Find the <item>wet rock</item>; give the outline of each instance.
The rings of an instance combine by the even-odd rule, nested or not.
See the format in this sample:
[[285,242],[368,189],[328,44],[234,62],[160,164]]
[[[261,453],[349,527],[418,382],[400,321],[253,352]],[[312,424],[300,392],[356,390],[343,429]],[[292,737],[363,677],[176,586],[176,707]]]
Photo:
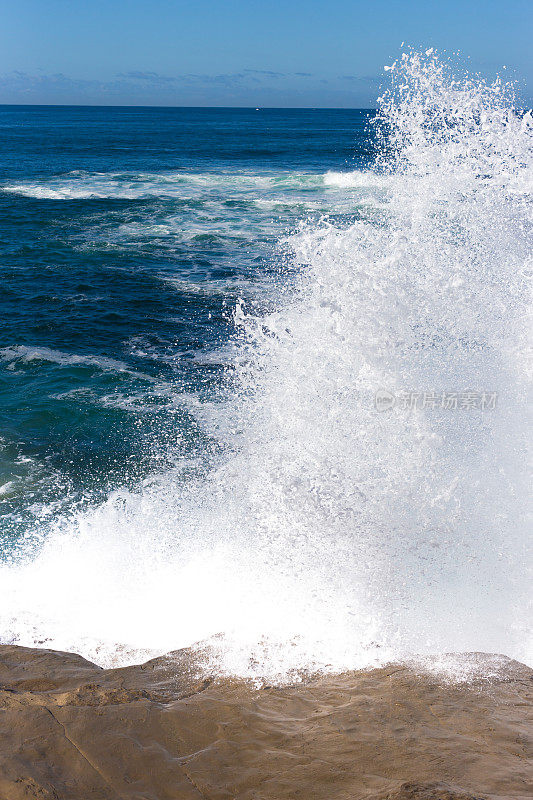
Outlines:
[[497,677],[457,684],[447,683],[432,673],[401,665],[336,675],[310,677],[290,686],[271,686],[259,689],[242,680],[222,679],[203,664],[196,650],[182,650],[134,667],[105,670],[74,654],[2,645],[0,649],[0,799],[5,800],[36,798],[67,800],[97,800],[137,798],[144,800],[467,800],[522,800],[533,795],[533,670],[506,659]]

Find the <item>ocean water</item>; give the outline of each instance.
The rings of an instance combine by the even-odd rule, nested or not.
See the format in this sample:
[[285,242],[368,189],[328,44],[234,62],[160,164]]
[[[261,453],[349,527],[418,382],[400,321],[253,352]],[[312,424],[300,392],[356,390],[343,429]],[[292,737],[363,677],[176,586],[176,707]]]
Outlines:
[[531,256],[531,116],[514,109],[510,87],[461,76],[430,52],[408,54],[388,71],[393,80],[377,111],[0,107],[0,501],[2,508],[0,583],[0,641],[75,650],[102,664],[129,663],[208,639],[222,671],[255,677],[282,676],[302,668],[338,670],[415,657],[435,657],[458,673],[473,668],[443,654],[484,650],[532,661],[528,530],[527,407]]

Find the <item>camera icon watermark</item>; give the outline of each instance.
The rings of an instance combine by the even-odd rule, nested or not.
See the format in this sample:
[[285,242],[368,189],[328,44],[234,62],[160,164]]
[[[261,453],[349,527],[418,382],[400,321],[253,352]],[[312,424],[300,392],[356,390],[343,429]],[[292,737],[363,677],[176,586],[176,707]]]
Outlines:
[[448,411],[459,410],[478,410],[485,411],[494,410],[497,405],[498,396],[497,392],[484,390],[476,391],[472,390],[458,391],[398,391],[394,393],[389,390],[381,388],[375,392],[374,399],[375,408],[379,412],[384,412],[394,408],[405,410],[444,410]]
[[378,389],[375,394],[374,399],[375,406],[378,412],[386,411],[394,407],[396,400],[395,395],[391,392],[385,389]]

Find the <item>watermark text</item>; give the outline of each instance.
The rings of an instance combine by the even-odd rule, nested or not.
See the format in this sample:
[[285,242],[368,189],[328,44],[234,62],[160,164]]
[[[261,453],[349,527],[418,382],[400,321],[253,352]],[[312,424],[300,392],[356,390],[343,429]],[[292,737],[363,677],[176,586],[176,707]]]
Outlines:
[[472,390],[464,391],[400,391],[392,392],[386,389],[377,389],[374,398],[375,408],[380,412],[387,411],[393,408],[404,410],[443,410],[447,411],[464,410],[478,410],[485,411],[494,410],[497,405],[498,396],[497,392],[484,390],[476,391]]

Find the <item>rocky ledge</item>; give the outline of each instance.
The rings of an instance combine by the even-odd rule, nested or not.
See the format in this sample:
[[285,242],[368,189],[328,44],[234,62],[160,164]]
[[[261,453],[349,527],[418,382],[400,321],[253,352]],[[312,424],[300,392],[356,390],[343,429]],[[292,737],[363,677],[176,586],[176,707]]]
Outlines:
[[179,651],[138,666],[105,670],[74,654],[1,645],[0,650],[0,800],[52,799],[69,800],[324,800],[470,800],[488,798],[525,800],[533,795],[533,720],[531,709],[533,670],[507,659],[496,677],[464,684],[449,684],[430,673],[399,665],[332,676],[310,676],[289,686],[268,686],[258,689],[245,681],[221,679],[200,670],[193,651]]

